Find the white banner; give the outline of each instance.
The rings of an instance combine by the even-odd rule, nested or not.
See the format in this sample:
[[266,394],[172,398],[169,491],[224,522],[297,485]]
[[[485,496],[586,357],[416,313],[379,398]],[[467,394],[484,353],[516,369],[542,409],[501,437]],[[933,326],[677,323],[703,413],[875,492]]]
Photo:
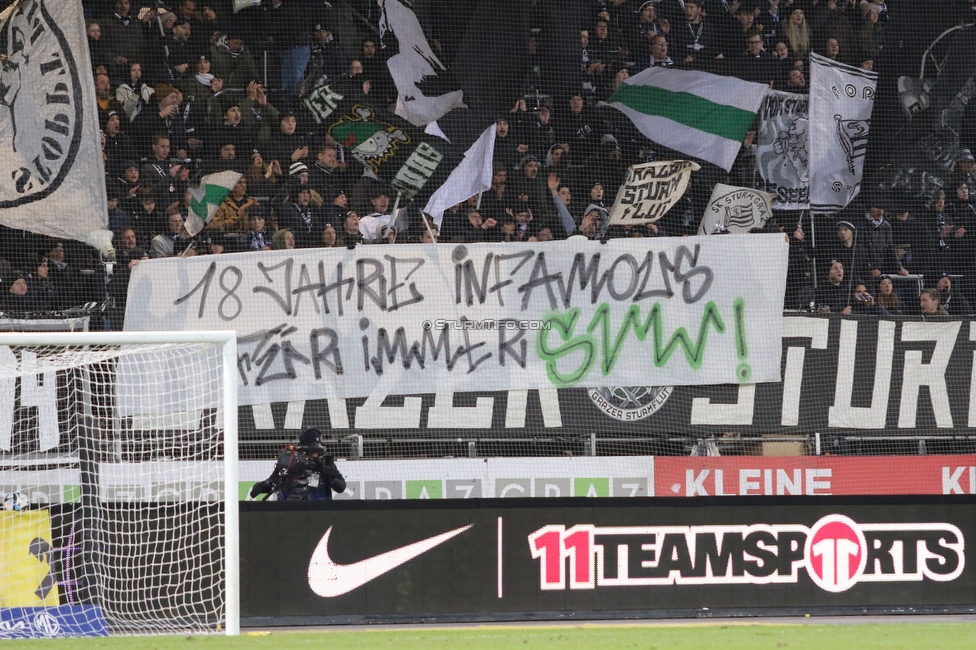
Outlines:
[[0,14],[7,47],[0,71],[0,195],[0,223],[13,228],[83,241],[89,232],[106,227],[107,206],[99,137],[99,127],[81,2],[60,0],[22,0]]
[[747,238],[703,237],[611,240],[607,243],[571,241],[532,244],[448,246],[405,245],[261,252],[146,261],[133,269],[127,303],[125,330],[237,330],[241,405],[332,397],[613,385],[687,385],[773,382],[780,381],[780,334],[788,248],[781,235],[753,235]]
[[809,106],[810,124],[809,128],[810,208],[813,213],[835,213],[847,206],[859,193],[874,101],[877,78],[877,74],[810,54],[810,97]]
[[743,234],[762,228],[771,214],[770,204],[775,195],[750,188],[737,187],[718,183],[714,189],[702,220],[698,235],[715,234],[717,229],[726,230],[734,234]]
[[809,180],[810,176],[808,139],[809,119],[809,96],[769,90],[759,112],[760,125],[754,138],[756,169],[762,181],[759,188],[776,195],[771,208],[781,210],[809,209]]
[[631,166],[624,186],[617,192],[616,199],[610,214],[610,225],[619,224],[624,225],[654,222],[661,218],[681,197],[687,189],[692,171],[697,171],[701,168],[697,163],[686,161],[668,161],[647,163]]

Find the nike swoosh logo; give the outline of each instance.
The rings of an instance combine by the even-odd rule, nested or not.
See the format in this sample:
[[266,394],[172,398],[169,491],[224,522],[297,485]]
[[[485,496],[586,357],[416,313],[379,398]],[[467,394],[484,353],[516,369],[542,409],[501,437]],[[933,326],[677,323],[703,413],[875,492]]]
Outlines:
[[319,596],[328,598],[342,595],[348,593],[471,528],[471,524],[388,552],[347,565],[338,565],[331,560],[328,553],[328,544],[332,529],[331,525],[325,533],[311,556],[308,572],[308,579],[311,589]]

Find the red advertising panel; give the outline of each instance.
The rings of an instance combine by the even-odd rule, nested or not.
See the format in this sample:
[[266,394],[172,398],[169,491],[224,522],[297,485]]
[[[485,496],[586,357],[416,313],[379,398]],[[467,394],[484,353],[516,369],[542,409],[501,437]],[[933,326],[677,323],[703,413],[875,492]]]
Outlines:
[[976,494],[976,455],[927,456],[870,456],[850,457],[828,456],[764,457],[748,456],[706,457],[656,457],[654,469],[655,496],[688,496],[871,495],[915,495]]

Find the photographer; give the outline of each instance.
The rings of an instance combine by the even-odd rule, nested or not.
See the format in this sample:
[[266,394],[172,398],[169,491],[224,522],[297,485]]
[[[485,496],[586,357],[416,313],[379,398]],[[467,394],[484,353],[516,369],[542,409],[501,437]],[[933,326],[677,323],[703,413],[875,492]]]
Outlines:
[[345,481],[335,465],[333,457],[324,454],[324,449],[320,444],[321,433],[318,429],[309,427],[300,434],[299,446],[287,445],[279,452],[277,462],[273,472],[267,480],[256,483],[250,491],[249,495],[252,500],[261,494],[275,495],[275,499],[280,501],[289,500],[332,501],[332,490],[342,494],[346,487]]

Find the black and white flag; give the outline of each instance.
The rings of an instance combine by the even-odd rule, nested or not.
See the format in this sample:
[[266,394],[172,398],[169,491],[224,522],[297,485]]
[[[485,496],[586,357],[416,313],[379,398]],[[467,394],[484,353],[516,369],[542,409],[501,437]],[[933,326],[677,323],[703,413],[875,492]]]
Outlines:
[[860,190],[877,80],[876,74],[813,54],[810,54],[809,140],[810,206],[813,213],[834,213],[844,208],[856,197]]
[[756,168],[761,180],[757,187],[775,195],[772,205],[772,209],[787,210],[809,209],[810,197],[810,175],[808,138],[809,120],[809,97],[805,95],[768,90],[758,115],[760,121],[754,141]]
[[416,126],[424,126],[435,121],[455,108],[463,108],[462,91],[456,90],[436,96],[426,97],[419,86],[427,78],[435,76],[446,69],[430,47],[415,13],[396,0],[379,0],[385,17],[380,24],[381,37],[388,31],[393,32],[399,43],[399,51],[386,62],[396,87],[398,92],[395,114]]
[[0,13],[0,29],[4,43],[4,57],[0,64],[0,168],[0,224],[52,236],[84,241],[89,232],[105,228],[107,221],[107,207],[94,88],[89,77],[90,64],[81,2],[60,0],[20,0]]

